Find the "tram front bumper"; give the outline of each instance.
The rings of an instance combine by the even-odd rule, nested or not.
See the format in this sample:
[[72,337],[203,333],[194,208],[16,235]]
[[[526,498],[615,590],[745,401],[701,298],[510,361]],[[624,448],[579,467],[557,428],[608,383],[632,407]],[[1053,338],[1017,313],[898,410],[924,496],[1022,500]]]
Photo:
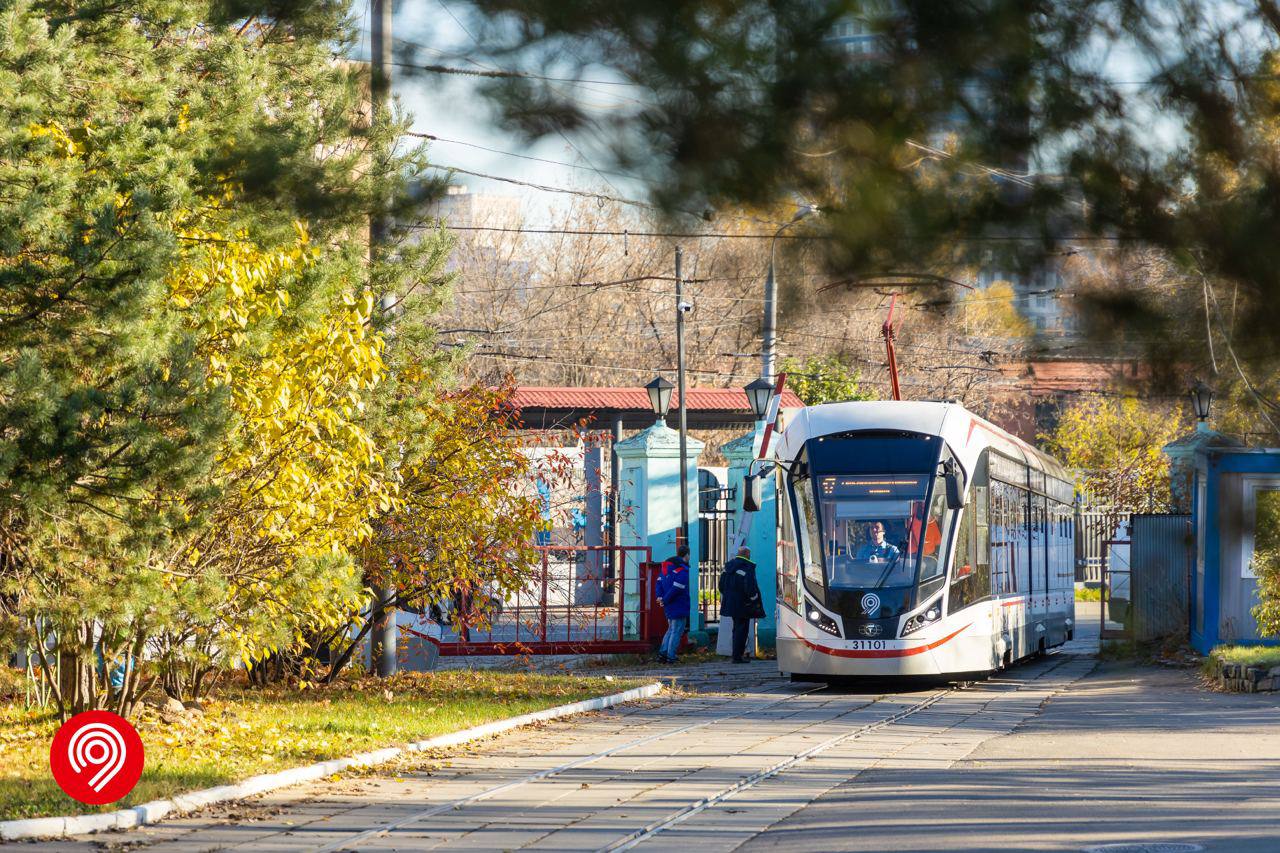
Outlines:
[[938,676],[943,674],[932,651],[923,644],[897,640],[863,641],[822,640],[793,636],[783,636],[780,631],[777,641],[777,652],[780,671],[786,674],[853,677]]

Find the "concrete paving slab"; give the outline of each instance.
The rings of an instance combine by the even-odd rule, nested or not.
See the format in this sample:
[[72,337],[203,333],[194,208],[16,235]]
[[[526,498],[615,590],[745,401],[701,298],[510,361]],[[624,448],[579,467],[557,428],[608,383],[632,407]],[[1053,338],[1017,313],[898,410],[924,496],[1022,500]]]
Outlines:
[[1110,665],[1039,708],[1022,702],[983,719],[1006,719],[1029,711],[1033,714],[1011,734],[985,740],[965,758],[940,771],[884,762],[827,794],[744,845],[744,850],[1042,850],[1067,851],[1105,843],[1172,841],[1199,844],[1210,851],[1272,851],[1280,849],[1280,829],[1274,817],[1280,804],[1280,698],[1209,693],[1187,672]]

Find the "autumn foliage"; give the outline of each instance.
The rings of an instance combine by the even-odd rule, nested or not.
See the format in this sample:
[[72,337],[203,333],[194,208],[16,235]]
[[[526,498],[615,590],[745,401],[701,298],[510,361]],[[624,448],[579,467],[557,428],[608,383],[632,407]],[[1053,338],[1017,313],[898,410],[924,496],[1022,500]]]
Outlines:
[[[423,172],[423,151],[393,148],[404,117],[363,112],[361,69],[332,59],[353,34],[341,5],[297,3],[265,22],[231,4],[158,0],[90,6],[56,2],[11,4],[0,16],[0,346],[0,647],[27,656],[61,716],[96,707],[131,715],[152,686],[189,701],[232,666],[294,661],[285,671],[305,676],[321,651],[368,623],[371,585],[394,581],[415,601],[478,581],[514,584],[536,516],[521,487],[526,463],[507,432],[501,391],[456,389],[430,323],[448,293],[448,235],[431,231],[396,231],[388,251],[368,256],[368,222],[376,202],[420,220],[403,186]],[[393,328],[376,295],[396,293],[401,316]]]

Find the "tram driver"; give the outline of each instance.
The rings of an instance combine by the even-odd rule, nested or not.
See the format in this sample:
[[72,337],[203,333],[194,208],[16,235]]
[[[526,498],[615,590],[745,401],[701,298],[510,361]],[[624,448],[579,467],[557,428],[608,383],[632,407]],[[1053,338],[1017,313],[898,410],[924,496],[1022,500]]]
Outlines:
[[900,553],[898,548],[885,539],[885,524],[880,521],[873,521],[868,526],[869,541],[865,542],[858,550],[855,555],[855,560],[875,563],[889,563],[895,561]]

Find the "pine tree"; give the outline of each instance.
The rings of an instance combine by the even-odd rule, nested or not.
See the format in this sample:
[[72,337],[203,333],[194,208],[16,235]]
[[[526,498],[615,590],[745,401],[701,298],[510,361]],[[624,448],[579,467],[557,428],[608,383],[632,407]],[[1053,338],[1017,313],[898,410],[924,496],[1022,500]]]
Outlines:
[[[14,638],[35,647],[63,713],[104,706],[128,713],[147,685],[135,663],[162,646],[174,667],[191,664],[190,650],[225,651],[230,636],[247,656],[289,638],[307,618],[337,619],[360,589],[343,541],[367,534],[370,503],[386,502],[385,468],[363,426],[362,398],[386,373],[372,295],[392,288],[430,302],[440,282],[441,240],[430,235],[367,270],[365,230],[372,199],[399,198],[399,186],[421,168],[420,152],[390,155],[396,124],[362,119],[362,68],[337,60],[352,36],[343,5],[324,1],[284,4],[158,0],[98,5],[21,1],[0,15],[0,420],[0,644]],[[262,499],[263,484],[293,477],[315,485],[290,492],[300,511],[290,516]],[[305,400],[307,380],[314,392],[349,381],[350,396],[322,406]],[[359,474],[349,484],[334,473],[345,465]],[[271,513],[286,529],[267,530]],[[289,346],[315,343],[305,355]]]

